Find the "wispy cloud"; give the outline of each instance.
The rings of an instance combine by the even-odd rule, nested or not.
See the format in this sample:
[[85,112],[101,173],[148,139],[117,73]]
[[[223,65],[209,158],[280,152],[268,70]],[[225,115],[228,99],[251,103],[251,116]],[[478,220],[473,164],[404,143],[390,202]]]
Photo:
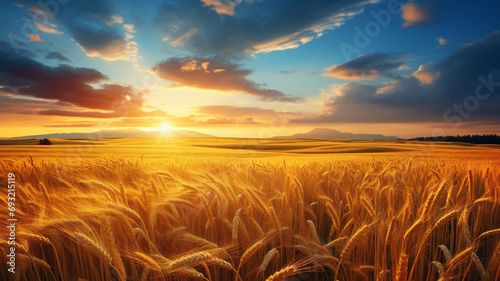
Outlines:
[[53,59],[58,60],[62,62],[71,62],[71,60],[62,54],[58,52],[57,52],[52,51],[48,53],[45,58],[48,59]]
[[[364,6],[378,2],[369,0],[355,0],[325,1],[317,0],[305,1],[299,0],[273,1],[272,5],[267,1],[249,1],[209,0],[184,0],[181,2],[164,4],[158,13],[155,23],[169,43],[174,42],[176,46],[181,44],[186,49],[199,56],[217,56],[230,57],[246,54],[264,53],[295,48],[322,36],[325,32],[339,27],[348,19],[360,13]],[[207,13],[207,5],[222,15],[235,15],[222,19],[213,13]],[[241,8],[242,13],[234,12]]]
[[356,80],[374,80],[380,76],[391,77],[397,76],[391,72],[395,70],[400,69],[406,65],[406,60],[408,59],[408,55],[392,53],[369,53],[371,54],[362,55],[346,63],[339,65],[334,65],[324,70],[328,71],[322,75],[334,78]]

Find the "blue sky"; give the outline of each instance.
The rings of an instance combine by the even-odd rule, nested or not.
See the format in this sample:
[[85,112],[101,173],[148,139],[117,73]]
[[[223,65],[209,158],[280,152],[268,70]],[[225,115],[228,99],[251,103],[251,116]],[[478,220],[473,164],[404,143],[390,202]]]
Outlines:
[[378,133],[403,137],[426,136],[436,134],[499,133],[500,107],[499,88],[500,74],[500,21],[496,12],[500,10],[499,1],[482,1],[480,5],[469,1],[371,1],[225,0],[133,1],[61,0],[31,1],[1,1],[0,7],[0,109],[3,137],[50,132],[81,132],[105,129],[136,128],[155,131],[164,124],[222,136],[257,137],[265,131],[268,136],[303,132],[320,127],[360,133]]

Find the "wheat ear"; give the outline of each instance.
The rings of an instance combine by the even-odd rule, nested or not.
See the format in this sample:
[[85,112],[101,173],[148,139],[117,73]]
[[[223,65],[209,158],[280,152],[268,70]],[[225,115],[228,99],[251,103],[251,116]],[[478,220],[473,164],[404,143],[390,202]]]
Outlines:
[[258,275],[260,275],[264,274],[264,273],[267,268],[267,267],[271,261],[275,256],[279,256],[279,253],[277,249],[275,248],[273,248],[265,255],[261,264],[258,271]]

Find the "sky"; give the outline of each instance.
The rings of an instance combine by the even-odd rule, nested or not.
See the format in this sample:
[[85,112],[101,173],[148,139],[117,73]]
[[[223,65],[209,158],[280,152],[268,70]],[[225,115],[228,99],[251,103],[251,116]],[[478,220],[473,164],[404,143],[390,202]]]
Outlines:
[[318,128],[329,128],[352,133],[376,133],[404,138],[443,135],[500,133],[500,2],[496,0],[476,2],[461,0],[400,1],[358,0],[173,0],[166,1],[97,0],[7,0],[0,3],[0,137],[137,128],[148,131],[178,128],[225,137],[269,137],[302,133]]

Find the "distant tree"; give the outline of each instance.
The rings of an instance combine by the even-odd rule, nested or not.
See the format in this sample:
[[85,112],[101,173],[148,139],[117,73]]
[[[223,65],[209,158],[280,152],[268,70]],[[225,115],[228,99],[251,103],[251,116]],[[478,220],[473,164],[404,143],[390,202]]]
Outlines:
[[43,140],[42,138],[39,142],[39,145],[52,145],[52,144],[49,139],[45,138]]
[[477,144],[500,144],[500,136],[493,134],[486,134],[482,135],[469,135],[459,136],[461,135],[454,136],[450,136],[428,137],[422,137],[410,139],[408,140],[425,141],[432,141],[455,142],[472,143]]

